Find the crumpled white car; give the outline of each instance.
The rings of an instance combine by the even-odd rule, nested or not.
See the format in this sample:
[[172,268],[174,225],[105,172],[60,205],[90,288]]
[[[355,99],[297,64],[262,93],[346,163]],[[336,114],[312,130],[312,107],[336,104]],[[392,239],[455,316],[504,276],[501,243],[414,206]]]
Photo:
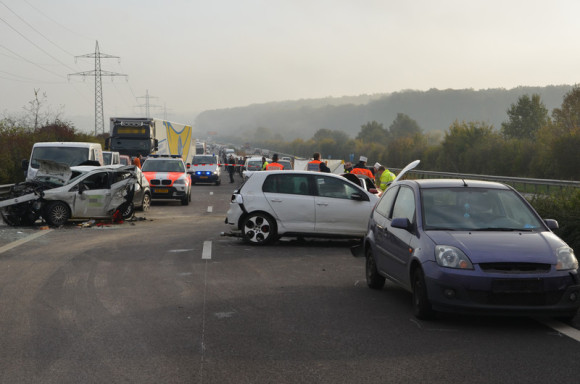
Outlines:
[[12,189],[10,198],[0,201],[0,209],[4,220],[7,224],[15,226],[33,224],[40,216],[51,226],[61,226],[71,219],[88,219],[111,218],[116,211],[129,212],[127,206],[131,206],[135,187],[136,175],[131,166],[119,167],[96,167],[92,170],[87,172],[79,172],[65,164],[42,161],[37,177],[32,181],[15,184]]

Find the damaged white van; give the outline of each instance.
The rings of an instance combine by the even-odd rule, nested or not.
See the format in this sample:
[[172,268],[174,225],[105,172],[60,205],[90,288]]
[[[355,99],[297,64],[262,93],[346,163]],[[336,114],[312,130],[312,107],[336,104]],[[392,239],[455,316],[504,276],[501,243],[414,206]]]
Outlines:
[[29,181],[35,178],[39,167],[39,160],[46,160],[66,164],[71,167],[82,165],[105,165],[102,147],[99,143],[81,142],[38,142],[33,145],[30,160],[22,160],[22,167],[26,174],[26,180]]

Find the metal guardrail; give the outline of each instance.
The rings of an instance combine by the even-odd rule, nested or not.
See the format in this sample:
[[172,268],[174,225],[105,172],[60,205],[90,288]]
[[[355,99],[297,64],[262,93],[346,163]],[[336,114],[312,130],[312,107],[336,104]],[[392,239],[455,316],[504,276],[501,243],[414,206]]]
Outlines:
[[[430,171],[414,170],[409,171],[409,174],[421,179],[438,178],[470,179],[500,182],[511,186],[517,189],[521,192],[538,194],[539,193],[550,193],[550,191],[555,189],[562,190],[572,188],[580,188],[580,181],[573,181],[546,179],[523,178],[502,176],[498,176],[474,174],[466,174]],[[392,172],[398,173],[401,169],[391,169]]]
[[8,194],[10,190],[10,188],[15,184],[9,184],[5,185],[0,185],[0,198],[1,198]]

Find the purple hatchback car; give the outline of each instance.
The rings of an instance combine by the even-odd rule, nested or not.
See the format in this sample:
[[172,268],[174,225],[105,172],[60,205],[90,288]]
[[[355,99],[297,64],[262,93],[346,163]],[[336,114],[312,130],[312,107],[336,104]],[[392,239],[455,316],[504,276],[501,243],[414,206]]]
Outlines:
[[385,192],[372,212],[364,242],[367,285],[375,289],[382,289],[386,278],[412,292],[414,315],[422,319],[431,318],[437,311],[508,315],[546,315],[569,319],[575,316],[580,306],[580,286],[578,274],[578,262],[572,249],[550,230],[558,227],[556,220],[542,220],[528,202],[512,188],[500,183],[469,180],[407,180],[394,182]]

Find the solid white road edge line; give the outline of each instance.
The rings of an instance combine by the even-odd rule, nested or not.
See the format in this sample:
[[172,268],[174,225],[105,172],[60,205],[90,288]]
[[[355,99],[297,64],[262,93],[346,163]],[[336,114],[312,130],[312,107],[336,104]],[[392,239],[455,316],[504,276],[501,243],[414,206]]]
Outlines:
[[209,260],[211,259],[212,245],[212,241],[204,241],[202,255],[202,260]]
[[558,332],[571,338],[579,342],[580,342],[580,330],[574,328],[564,323],[555,320],[543,319],[535,319],[539,322],[553,329]]
[[41,230],[38,232],[21,239],[15,241],[8,244],[4,246],[0,247],[0,254],[1,254],[7,251],[23,244],[29,241],[33,240],[46,234],[52,232],[52,228],[48,230]]

